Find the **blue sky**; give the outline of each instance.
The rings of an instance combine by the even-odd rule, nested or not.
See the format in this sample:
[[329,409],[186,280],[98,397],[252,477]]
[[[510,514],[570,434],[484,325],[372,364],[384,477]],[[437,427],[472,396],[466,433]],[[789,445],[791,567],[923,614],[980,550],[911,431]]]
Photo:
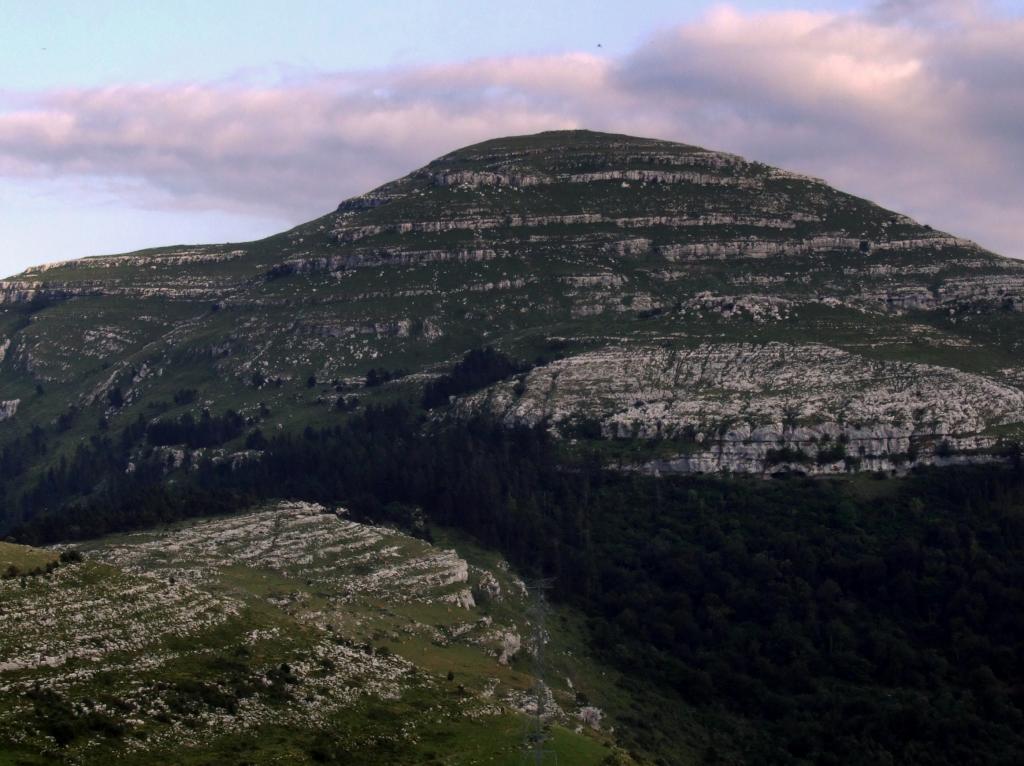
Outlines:
[[0,272],[8,275],[35,263],[170,243],[235,241],[269,234],[332,209],[339,200],[401,174],[445,151],[490,136],[559,127],[594,127],[698,143],[807,172],[1008,254],[1024,257],[1024,129],[1024,77],[1024,4],[1018,0],[882,0],[876,3],[830,2],[504,2],[120,2],[77,3],[6,0],[0,11]]
[[[379,2],[192,0],[126,2],[107,0],[73,3],[48,0],[5,0],[0,18],[0,88],[26,90],[136,82],[186,81],[231,78],[263,81],[316,71],[353,70],[454,61],[483,57],[538,54],[578,50],[624,54],[654,31],[698,17],[712,3],[659,0],[609,3],[520,0],[515,2],[394,0]],[[802,8],[835,9],[854,7],[853,3],[824,0],[812,3],[738,2],[736,7],[754,9]]]

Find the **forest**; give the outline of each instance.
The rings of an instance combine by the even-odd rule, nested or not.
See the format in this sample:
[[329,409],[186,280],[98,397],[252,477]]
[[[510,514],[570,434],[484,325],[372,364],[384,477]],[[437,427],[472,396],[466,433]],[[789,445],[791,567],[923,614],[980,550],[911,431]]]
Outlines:
[[[22,520],[12,534],[18,542],[36,544],[138,528],[194,516],[232,512],[268,498],[287,497],[346,506],[357,519],[393,524],[429,537],[430,526],[455,528],[504,553],[522,572],[554,578],[553,597],[588,614],[591,645],[599,657],[624,671],[637,703],[621,737],[639,753],[656,754],[670,764],[674,736],[661,699],[692,707],[712,735],[702,755],[706,762],[808,763],[1007,764],[1024,762],[1024,474],[1020,465],[918,471],[902,479],[785,477],[768,480],[696,476],[655,478],[607,471],[587,450],[570,451],[544,429],[506,428],[485,419],[454,421],[428,418],[419,408],[400,404],[363,409],[337,425],[293,435],[249,436],[264,449],[261,458],[233,467],[206,459],[168,483],[161,458],[138,460],[138,445],[166,442],[171,429],[186,442],[215,440],[242,427],[234,414],[168,422],[159,430],[139,422],[96,438],[48,472],[17,500]],[[94,490],[80,477],[106,477]]]

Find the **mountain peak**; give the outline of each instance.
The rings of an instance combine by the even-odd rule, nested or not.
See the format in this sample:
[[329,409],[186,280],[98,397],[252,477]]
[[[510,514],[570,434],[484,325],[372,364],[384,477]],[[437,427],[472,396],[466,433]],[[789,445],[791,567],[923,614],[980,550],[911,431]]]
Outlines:
[[574,148],[611,148],[627,145],[642,147],[662,145],[683,147],[687,145],[665,140],[583,129],[559,129],[527,134],[514,135],[494,138],[458,149],[444,156],[447,157],[465,152],[487,151],[495,148],[512,149],[525,149],[538,151]]
[[428,164],[428,168],[463,164],[487,166],[571,167],[574,162],[578,164],[601,162],[609,163],[637,161],[649,155],[656,156],[659,152],[675,154],[710,153],[702,148],[674,142],[581,129],[545,131],[537,133],[496,138],[461,148],[440,157]]

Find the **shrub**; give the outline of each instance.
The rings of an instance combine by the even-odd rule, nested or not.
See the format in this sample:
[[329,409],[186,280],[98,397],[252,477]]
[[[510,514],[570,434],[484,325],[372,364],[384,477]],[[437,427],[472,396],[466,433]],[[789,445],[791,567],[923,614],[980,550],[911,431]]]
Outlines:
[[477,390],[521,372],[525,372],[530,366],[514,360],[490,346],[483,349],[474,349],[467,353],[460,362],[455,365],[451,373],[440,377],[425,386],[423,397],[423,406],[429,409],[448,403],[449,397]]
[[59,558],[60,562],[65,564],[78,563],[83,561],[83,556],[80,551],[71,548],[67,548],[61,552]]
[[177,390],[173,398],[176,405],[185,405],[190,404],[195,401],[197,397],[197,393],[196,389],[185,388]]
[[794,463],[805,464],[811,461],[810,457],[802,448],[794,448],[787,445],[777,449],[768,449],[766,456],[766,462],[770,465],[774,465],[782,463]]
[[120,409],[124,404],[124,397],[120,387],[116,385],[110,389],[107,396],[110,405],[116,409]]
[[408,370],[403,369],[389,370],[382,368],[372,368],[367,372],[364,383],[365,387],[375,387],[391,381],[408,375]]
[[846,449],[844,444],[837,444],[832,446],[820,449],[816,456],[816,462],[820,465],[827,465],[842,460],[846,457]]

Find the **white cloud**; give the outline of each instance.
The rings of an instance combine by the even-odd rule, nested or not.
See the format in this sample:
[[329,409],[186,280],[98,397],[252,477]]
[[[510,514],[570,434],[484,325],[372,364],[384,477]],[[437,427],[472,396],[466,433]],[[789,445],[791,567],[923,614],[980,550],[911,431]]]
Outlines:
[[890,0],[862,13],[776,12],[750,15],[723,5],[697,21],[656,35],[620,61],[581,54],[480,60],[447,66],[337,74],[271,87],[232,85],[133,86],[10,96],[0,114],[0,175],[39,180],[57,178],[126,189],[125,206],[264,214],[298,222],[330,210],[340,199],[366,190],[455,147],[492,137],[554,128],[587,127],[674,139],[719,148],[821,176],[840,186],[1012,255],[1024,256],[1024,19],[1000,18],[983,3]]

